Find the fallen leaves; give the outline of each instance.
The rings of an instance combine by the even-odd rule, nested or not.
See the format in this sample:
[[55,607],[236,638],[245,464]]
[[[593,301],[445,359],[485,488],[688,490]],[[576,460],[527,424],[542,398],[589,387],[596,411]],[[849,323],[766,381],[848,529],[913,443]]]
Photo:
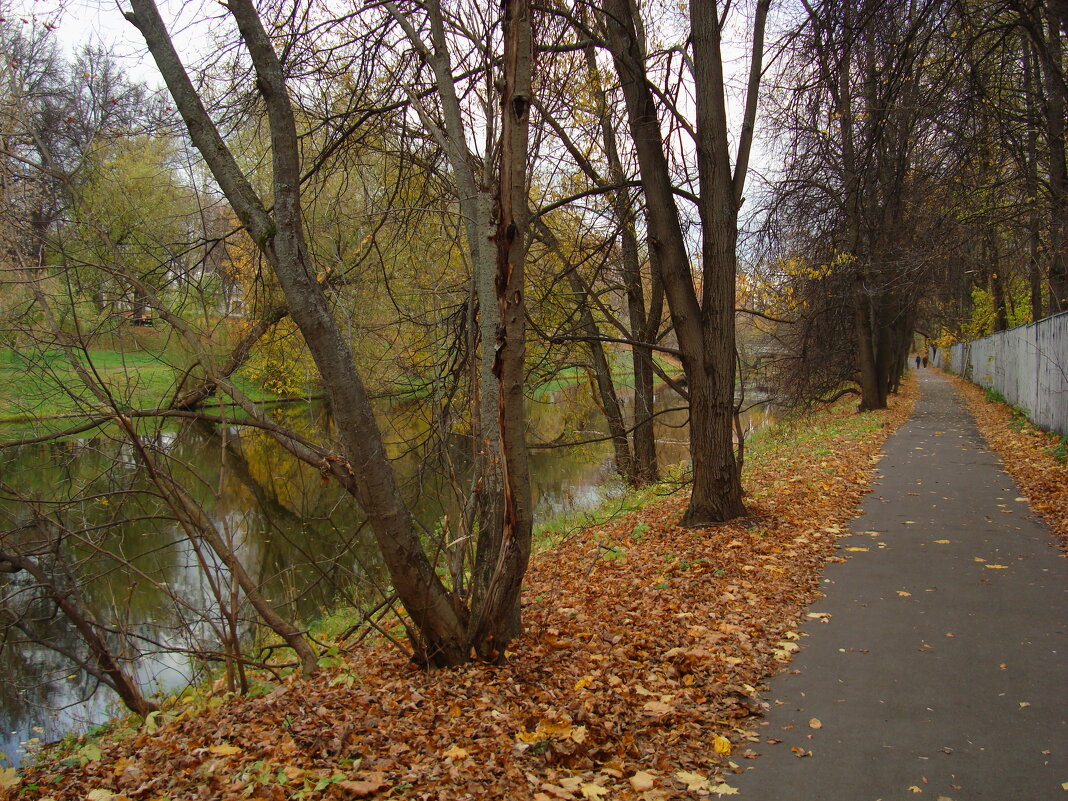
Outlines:
[[371,771],[362,773],[362,778],[355,780],[344,780],[338,783],[340,788],[349,798],[365,798],[373,796],[390,785],[386,778],[384,773]]
[[213,754],[219,756],[230,756],[240,754],[243,749],[239,747],[227,744],[208,747],[208,751]]
[[688,791],[693,792],[704,792],[710,789],[711,786],[709,781],[706,777],[694,772],[683,771],[679,771],[674,774],[674,778],[685,786]]
[[674,707],[670,704],[659,701],[650,701],[643,704],[643,709],[647,712],[652,714],[661,715],[669,713],[673,711]]
[[1068,549],[1068,462],[1056,458],[1054,451],[1062,440],[1021,421],[1005,403],[988,402],[982,389],[960,378],[950,376],[955,386],[964,397],[980,431],[987,443],[1001,458],[1004,468],[1014,480],[1022,493],[1013,500],[1018,503],[1028,503],[1033,510],[1041,514],[1049,526],[1060,537],[1062,548]]
[[644,771],[638,771],[628,779],[633,790],[640,793],[653,788],[656,784],[656,777],[649,773]]
[[[218,699],[213,707],[179,717],[162,715],[127,739],[82,745],[78,759],[50,755],[27,772],[57,797],[84,799],[91,790],[139,798],[173,797],[210,801],[295,798],[514,799],[518,801],[653,801],[738,794],[722,779],[732,752],[750,739],[749,726],[762,709],[758,688],[796,654],[802,620],[829,622],[830,613],[805,611],[819,597],[822,566],[835,555],[858,501],[870,483],[877,448],[908,413],[912,394],[886,413],[859,415],[847,404],[804,420],[804,445],[785,440],[746,461],[747,520],[695,533],[674,526],[688,500],[679,494],[590,530],[574,532],[551,552],[534,557],[524,591],[524,629],[504,666],[479,664],[432,672],[419,671],[384,643],[365,643],[309,679],[271,677],[280,686],[260,697]],[[815,447],[828,479],[809,483]],[[19,798],[41,799],[25,773],[18,787]],[[602,544],[627,554],[626,561],[596,557]]]

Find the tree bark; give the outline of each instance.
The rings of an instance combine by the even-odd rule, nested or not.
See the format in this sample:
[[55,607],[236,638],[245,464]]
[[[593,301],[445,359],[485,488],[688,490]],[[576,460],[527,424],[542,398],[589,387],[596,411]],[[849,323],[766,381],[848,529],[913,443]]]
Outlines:
[[[586,48],[587,72],[598,87],[598,112],[602,141],[609,172],[609,181],[622,187],[611,193],[611,203],[619,230],[619,243],[630,330],[633,337],[643,342],[654,342],[659,329],[660,315],[647,314],[646,310],[636,231],[634,202],[630,189],[622,186],[626,177],[618,150],[617,135],[602,83],[593,48]],[[652,352],[647,348],[632,346],[631,355],[634,382],[632,463],[628,473],[629,482],[636,485],[652,483],[659,478],[653,417],[654,409]]]
[[178,57],[153,0],[133,0],[129,18],[142,33],[193,140],[234,209],[277,275],[295,323],[300,328],[321,376],[336,419],[347,468],[353,471],[356,498],[367,515],[396,590],[418,631],[416,651],[427,664],[457,664],[468,660],[465,624],[423,550],[410,515],[401,498],[363,383],[355,368],[350,347],[333,317],[308,255],[301,219],[299,151],[294,118],[281,66],[250,0],[233,0],[228,5],[248,50],[267,109],[272,149],[272,212],[268,212],[238,165],[203,106]]
[[1068,310],[1068,209],[1068,164],[1066,160],[1066,113],[1068,102],[1066,96],[1061,21],[1052,1],[1045,6],[1046,52],[1042,60],[1046,99],[1045,105],[1048,153],[1050,197],[1050,248],[1049,271],[1050,302],[1051,310],[1056,312]]
[[[649,86],[632,7],[628,0],[605,0],[607,38],[624,95],[643,187],[647,200],[651,248],[658,263],[689,386],[690,433],[694,486],[682,525],[698,528],[744,515],[740,477],[732,443],[735,366],[734,306],[738,201],[745,176],[731,175],[720,46],[719,13],[714,0],[694,0],[691,4],[691,34],[694,56],[694,87],[697,110],[697,158],[700,188],[699,209],[702,223],[703,295],[698,298],[663,148],[656,106]],[[767,10],[767,3],[758,4],[758,17]],[[760,81],[754,79],[750,86],[754,93]]]
[[519,603],[522,579],[530,557],[532,524],[530,484],[526,442],[526,418],[524,410],[525,310],[525,263],[529,234],[529,205],[526,164],[532,91],[533,49],[529,0],[505,0],[503,7],[504,47],[504,85],[501,98],[502,122],[499,210],[496,238],[497,270],[496,286],[499,320],[494,373],[499,382],[499,425],[504,462],[503,481],[504,515],[492,573],[483,591],[476,594],[482,603],[473,610],[473,644],[481,658],[494,662],[502,661],[506,645],[519,634],[521,625]]

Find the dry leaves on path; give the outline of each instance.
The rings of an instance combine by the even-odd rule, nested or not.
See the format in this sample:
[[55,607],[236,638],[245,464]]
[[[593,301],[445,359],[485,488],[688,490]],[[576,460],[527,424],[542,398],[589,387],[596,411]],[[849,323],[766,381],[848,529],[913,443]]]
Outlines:
[[983,389],[957,376],[950,375],[950,379],[965,399],[981,433],[989,446],[1001,457],[1005,469],[1012,477],[1033,509],[1042,514],[1047,524],[1060,538],[1062,546],[1068,550],[1068,462],[1058,459],[1053,453],[1060,439],[1036,427],[1005,403],[989,401]]
[[533,561],[524,591],[525,634],[513,644],[506,666],[473,665],[428,673],[415,669],[386,645],[371,644],[308,680],[293,677],[256,698],[231,698],[217,708],[186,713],[181,707],[158,717],[156,730],[100,742],[99,759],[48,756],[21,776],[19,799],[85,799],[93,790],[133,799],[480,799],[673,799],[735,794],[728,782],[732,747],[756,738],[750,729],[764,708],[757,689],[791,659],[805,607],[819,596],[819,579],[863,493],[869,489],[879,446],[910,413],[917,389],[913,380],[889,412],[858,417],[846,404],[813,416],[753,452],[745,479],[749,518],[698,532],[675,526],[687,500],[679,495],[573,536]]

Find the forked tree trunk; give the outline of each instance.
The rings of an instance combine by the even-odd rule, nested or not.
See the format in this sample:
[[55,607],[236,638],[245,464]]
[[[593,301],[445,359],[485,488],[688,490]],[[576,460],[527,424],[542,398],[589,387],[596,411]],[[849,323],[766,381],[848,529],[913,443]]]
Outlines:
[[697,112],[697,153],[702,231],[703,294],[698,298],[662,141],[656,104],[649,86],[632,3],[628,0],[605,0],[607,38],[626,103],[630,126],[647,201],[651,248],[658,263],[689,385],[689,404],[694,488],[682,524],[695,528],[725,521],[744,514],[739,470],[732,445],[735,366],[734,306],[737,218],[754,119],[766,2],[760,2],[754,29],[754,54],[736,172],[731,174],[720,45],[719,12],[713,0],[692,0],[690,21],[694,58],[694,88]]
[[463,611],[438,577],[421,544],[410,513],[401,498],[367,394],[355,366],[350,346],[332,315],[321,285],[316,280],[303,233],[300,194],[300,154],[293,114],[282,69],[272,45],[250,0],[233,0],[226,6],[236,21],[256,73],[258,87],[266,103],[273,161],[272,211],[263,203],[241,170],[201,102],[173,46],[153,0],[132,0],[133,11],[127,17],[139,28],[199,151],[237,214],[277,275],[295,323],[299,326],[321,376],[336,419],[346,466],[354,473],[353,492],[369,520],[395,588],[416,629],[415,646],[417,659],[436,665],[458,664],[469,660],[470,646]]

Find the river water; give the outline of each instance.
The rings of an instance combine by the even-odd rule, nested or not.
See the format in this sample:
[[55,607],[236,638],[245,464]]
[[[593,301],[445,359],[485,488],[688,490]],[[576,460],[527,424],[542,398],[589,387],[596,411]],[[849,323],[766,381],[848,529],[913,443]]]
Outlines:
[[[168,507],[139,470],[130,444],[98,435],[0,451],[0,544],[63,540],[61,567],[69,572],[68,590],[98,623],[107,623],[129,661],[127,666],[147,692],[170,692],[203,674],[205,654],[219,643],[230,599],[225,570],[209,555],[193,548]],[[296,462],[260,431],[239,428],[192,425],[152,432],[148,438],[155,453],[234,547],[252,575],[287,616],[306,623],[341,605],[364,606],[376,597],[385,577],[352,499],[312,468]],[[0,575],[0,620],[8,637],[0,652],[0,750],[16,765],[26,749],[104,721],[120,710],[114,694],[76,663],[87,650],[70,623],[35,593],[33,579],[24,572]],[[559,391],[529,406],[531,454],[531,470],[536,524],[600,505],[623,490],[613,473],[610,444],[606,442],[563,448],[543,446],[603,436],[603,420],[584,385]],[[425,447],[433,427],[408,405],[380,409],[396,470],[418,518],[430,529],[457,515],[457,498],[462,498],[464,459],[461,447],[443,449],[449,457],[428,458]],[[668,411],[656,418],[660,468],[688,460],[685,412]],[[275,408],[273,414],[300,430],[323,425],[322,409],[307,404]],[[749,426],[759,427],[769,420],[762,407],[750,414]],[[681,406],[679,398],[666,390],[657,407]]]

